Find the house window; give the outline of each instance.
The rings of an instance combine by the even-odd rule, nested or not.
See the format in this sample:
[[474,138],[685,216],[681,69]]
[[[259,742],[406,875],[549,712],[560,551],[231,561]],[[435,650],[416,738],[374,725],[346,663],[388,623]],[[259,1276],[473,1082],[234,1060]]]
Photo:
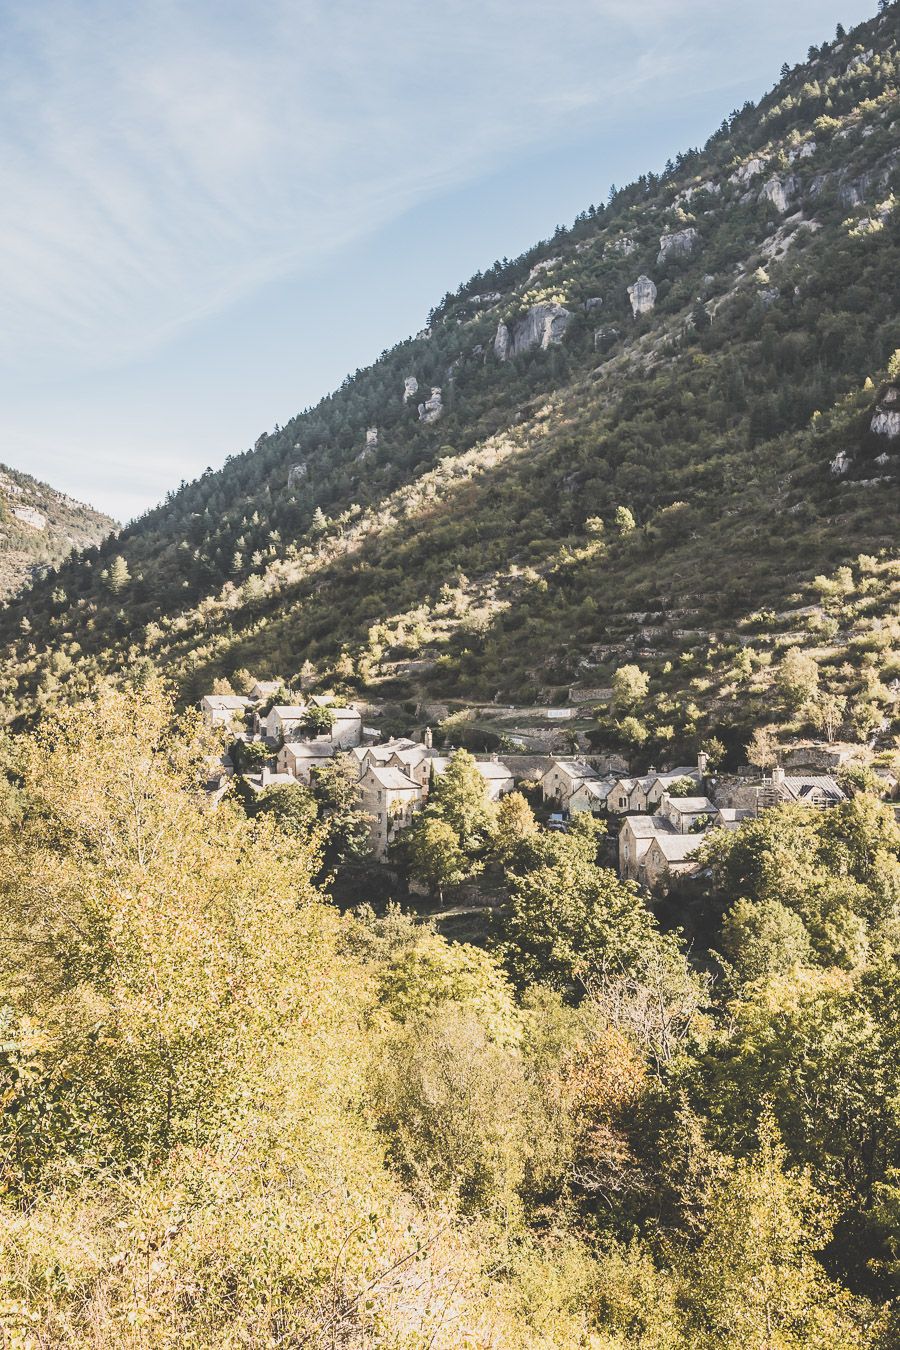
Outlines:
[[627,806],[627,798],[623,796],[619,798],[619,802],[618,802],[620,809],[625,809]]

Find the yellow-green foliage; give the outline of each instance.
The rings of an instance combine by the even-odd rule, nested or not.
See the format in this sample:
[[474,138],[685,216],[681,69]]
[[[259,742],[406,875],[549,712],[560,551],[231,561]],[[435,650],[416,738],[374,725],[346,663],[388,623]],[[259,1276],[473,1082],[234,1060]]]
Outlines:
[[[896,998],[888,969],[867,989],[864,976],[820,970],[818,1003],[792,1001],[784,975],[759,961],[739,993],[713,1038],[700,1014],[701,990],[674,940],[653,939],[652,919],[637,926],[632,893],[604,890],[583,830],[541,852],[530,820],[517,808],[515,863],[541,879],[532,904],[556,905],[552,882],[572,877],[603,910],[580,936],[586,962],[607,951],[616,923],[639,947],[640,965],[596,967],[579,1003],[536,985],[517,996],[496,955],[446,940],[396,911],[341,916],[313,884],[321,840],[227,806],[210,813],[199,794],[209,748],[198,722],[176,718],[166,694],[152,682],[129,690],[102,687],[92,699],[4,747],[0,831],[0,1341],[5,1350],[51,1347],[330,1347],[389,1350],[686,1350],[723,1345],[887,1347],[875,1309],[829,1280],[818,1260],[835,1206],[813,1182],[812,1167],[865,1191],[866,1139],[852,1122],[820,1139],[796,1114],[798,1067],[820,1041],[804,1033],[810,1010],[847,1059],[828,1061],[822,1087],[834,1094],[852,1090],[855,1046],[875,1044],[871,1103],[896,1060],[893,1032],[875,1038],[872,1016],[849,1007],[854,978],[861,1000]],[[877,888],[887,865],[864,850],[874,836],[882,856],[896,845],[884,816],[860,806],[828,837]],[[742,1092],[758,1103],[763,1083],[788,1138],[767,1120],[758,1143],[742,1136]],[[897,1129],[892,1097],[880,1102],[879,1138]],[[706,1078],[722,1082],[718,1109],[703,1101]],[[772,1052],[777,1034],[792,1041],[786,1059]],[[744,921],[758,947],[769,931]],[[892,1224],[885,1165],[884,1223]],[[704,1116],[685,1102],[690,1083]]]

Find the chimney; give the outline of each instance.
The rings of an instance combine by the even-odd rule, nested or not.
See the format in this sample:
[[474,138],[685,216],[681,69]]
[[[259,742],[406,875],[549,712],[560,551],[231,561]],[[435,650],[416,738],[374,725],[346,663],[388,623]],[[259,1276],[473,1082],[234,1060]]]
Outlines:
[[261,785],[264,786],[268,783],[270,776],[270,771],[268,765],[264,765],[261,770]]
[[423,739],[424,748],[431,749],[433,746],[433,735],[430,726],[425,728]]
[[698,773],[701,779],[705,777],[708,765],[708,755],[706,752],[700,751],[697,756],[697,767]]
[[784,769],[777,765],[772,771],[772,782],[773,786],[779,787],[783,785],[785,776]]

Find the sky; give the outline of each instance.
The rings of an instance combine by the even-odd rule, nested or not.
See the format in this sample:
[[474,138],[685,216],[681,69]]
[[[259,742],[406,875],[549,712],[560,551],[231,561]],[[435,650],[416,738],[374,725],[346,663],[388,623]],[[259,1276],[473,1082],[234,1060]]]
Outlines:
[[0,459],[125,521],[337,387],[343,378],[419,328],[444,293],[499,257],[515,256],[609,192],[706,139],[731,109],[773,87],[782,64],[876,12],[871,0],[390,0],[2,0],[0,24]]

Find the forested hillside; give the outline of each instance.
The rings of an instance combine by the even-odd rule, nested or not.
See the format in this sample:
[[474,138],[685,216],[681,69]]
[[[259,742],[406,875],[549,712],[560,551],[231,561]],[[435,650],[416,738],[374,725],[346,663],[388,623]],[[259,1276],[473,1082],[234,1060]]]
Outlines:
[[32,478],[0,463],[0,601],[15,594],[36,576],[41,576],[60,563],[69,553],[97,545],[117,527],[112,519]]
[[564,698],[573,681],[603,689],[619,664],[637,659],[651,678],[654,704],[627,747],[654,755],[712,734],[736,747],[766,709],[783,656],[797,642],[815,649],[828,693],[844,701],[853,734],[868,735],[890,716],[898,581],[896,557],[900,271],[899,7],[892,3],[875,19],[815,50],[758,103],[734,112],[704,146],[617,192],[520,258],[497,262],[443,299],[418,337],[398,345],[331,395],[102,544],[61,566],[0,614],[6,704],[10,712],[85,690],[97,673],[151,660],[177,675],[187,698],[235,670],[291,675],[308,660],[322,677],[354,691],[399,697],[431,695],[537,703]]
[[[900,815],[898,809],[900,342],[900,5],[882,3],[878,18],[823,45],[758,103],[734,112],[704,147],[619,191],[519,259],[498,262],[440,302],[425,327],[325,399],[121,531],[46,566],[0,613],[0,1350],[275,1350],[895,1350],[900,1343]],[[685,811],[681,831],[667,836],[646,792],[580,811],[543,791],[544,755],[520,755],[521,782],[500,762],[434,749],[420,704],[443,703],[433,745],[462,742],[476,715],[504,701],[555,714],[609,759],[677,764],[654,808]],[[81,510],[20,475],[0,470],[0,531],[73,529]],[[616,828],[674,839],[691,872],[666,867],[644,890],[608,866]],[[836,780],[812,775],[790,799],[776,743],[808,733],[854,739]],[[306,779],[270,771],[283,753],[310,754]],[[567,765],[582,789],[604,780],[585,762]],[[361,782],[377,793],[379,817],[364,815]],[[729,775],[749,747],[757,772]],[[385,739],[415,724],[422,743]],[[351,690],[379,706],[343,706]]]

